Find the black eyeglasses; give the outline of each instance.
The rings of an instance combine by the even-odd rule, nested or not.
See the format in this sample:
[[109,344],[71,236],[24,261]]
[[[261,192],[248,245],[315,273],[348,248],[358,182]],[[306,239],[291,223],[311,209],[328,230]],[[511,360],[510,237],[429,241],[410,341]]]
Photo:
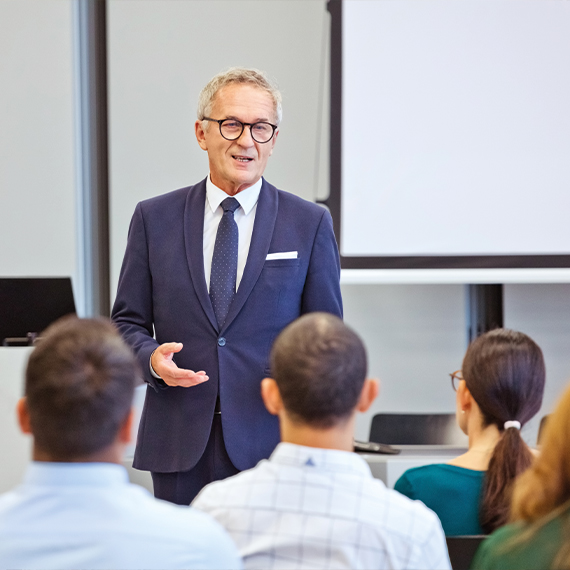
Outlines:
[[459,381],[463,380],[462,371],[458,370],[454,372],[449,374],[451,378],[452,387],[456,392]]
[[231,141],[237,140],[243,133],[245,126],[249,126],[252,139],[259,143],[268,143],[273,137],[277,126],[267,122],[246,123],[233,119],[216,120],[205,116],[202,120],[219,123],[220,135],[225,139]]

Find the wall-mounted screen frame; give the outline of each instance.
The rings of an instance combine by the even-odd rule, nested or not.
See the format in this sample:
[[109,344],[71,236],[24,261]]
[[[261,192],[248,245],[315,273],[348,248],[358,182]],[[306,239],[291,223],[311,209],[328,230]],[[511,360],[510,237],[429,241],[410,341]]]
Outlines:
[[[343,13],[347,4],[354,3],[359,0],[329,0],[328,9],[331,15],[331,74],[330,169],[330,196],[325,202],[332,213],[336,235],[341,253],[341,261],[343,269],[414,269],[465,268],[469,269],[542,268],[563,268],[570,267],[570,256],[565,250],[551,254],[547,252],[539,254],[501,254],[487,253],[463,255],[443,253],[439,255],[415,253],[408,255],[403,254],[376,255],[368,253],[362,255],[346,249],[347,226],[343,214],[343,199],[346,200],[346,188],[343,188],[343,176],[347,176],[343,170],[346,166],[346,157],[343,153],[343,143],[346,139],[346,121],[343,116],[346,92],[343,82],[348,75],[346,67],[346,49],[343,25]],[[452,237],[454,232],[461,231],[461,220],[450,219],[448,231]],[[561,120],[570,122],[570,113]],[[365,211],[367,206],[360,203],[360,210]],[[395,4],[403,0],[396,0],[385,4]],[[368,0],[366,4],[371,5],[378,2]],[[548,0],[542,0],[541,4],[549,4]],[[569,137],[564,143],[570,142]]]

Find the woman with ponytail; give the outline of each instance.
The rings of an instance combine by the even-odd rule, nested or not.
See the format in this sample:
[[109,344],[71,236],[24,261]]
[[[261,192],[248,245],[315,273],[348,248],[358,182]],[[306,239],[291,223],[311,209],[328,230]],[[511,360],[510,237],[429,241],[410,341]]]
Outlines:
[[549,416],[541,443],[541,453],[530,468],[515,483],[511,508],[511,521],[517,521],[498,530],[482,544],[471,566],[479,570],[494,569],[499,570],[516,568],[520,570],[551,569],[570,569],[570,386],[564,393],[554,413]]
[[462,371],[452,374],[452,381],[456,392],[456,413],[459,426],[469,436],[468,451],[446,464],[429,465],[405,471],[394,488],[412,499],[420,499],[439,516],[447,536],[486,534],[508,522],[511,491],[513,480],[531,465],[533,454],[521,437],[520,428],[537,413],[541,406],[545,380],[545,367],[542,352],[536,343],[523,333],[504,329],[496,329],[480,336],[469,346],[463,361]]

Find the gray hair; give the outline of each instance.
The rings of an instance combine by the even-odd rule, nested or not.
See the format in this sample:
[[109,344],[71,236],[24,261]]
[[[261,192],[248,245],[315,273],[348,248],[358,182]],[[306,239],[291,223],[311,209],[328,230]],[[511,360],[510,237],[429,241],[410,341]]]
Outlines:
[[199,96],[197,114],[198,120],[203,120],[205,117],[210,115],[214,99],[218,91],[224,87],[231,84],[248,84],[259,88],[267,92],[273,100],[274,104],[277,125],[280,124],[282,117],[282,97],[280,92],[275,83],[267,77],[265,73],[253,68],[232,67],[227,70],[213,77],[202,90]]

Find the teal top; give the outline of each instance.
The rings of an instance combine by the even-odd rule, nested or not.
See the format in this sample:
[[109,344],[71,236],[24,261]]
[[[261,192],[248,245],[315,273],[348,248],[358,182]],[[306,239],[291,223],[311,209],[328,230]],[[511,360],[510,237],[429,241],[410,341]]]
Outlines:
[[432,464],[407,470],[397,481],[394,488],[401,493],[412,499],[421,501],[438,515],[446,536],[475,535],[485,534],[479,523],[479,505],[485,471],[474,470],[446,464]]
[[[564,545],[567,539],[568,512],[539,527],[531,534],[527,534],[526,531],[533,528],[527,523],[519,522],[507,525],[496,530],[489,538],[485,539],[479,548],[472,562],[471,567],[478,570],[532,570],[541,569],[546,570],[553,567],[560,548]],[[557,563],[556,567],[567,567],[566,565]]]

